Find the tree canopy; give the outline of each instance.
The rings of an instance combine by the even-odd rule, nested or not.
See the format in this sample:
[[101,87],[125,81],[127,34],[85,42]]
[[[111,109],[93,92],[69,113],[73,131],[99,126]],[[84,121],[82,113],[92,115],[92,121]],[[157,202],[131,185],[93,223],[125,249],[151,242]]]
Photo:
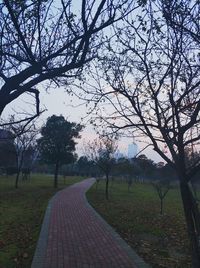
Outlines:
[[58,170],[61,165],[70,163],[74,161],[76,157],[75,153],[75,144],[76,146],[75,138],[80,138],[79,134],[82,129],[82,125],[67,121],[63,116],[59,116],[53,115],[47,119],[46,125],[41,129],[41,133],[42,137],[38,139],[38,145],[40,156],[41,161],[50,164],[55,164],[55,187],[57,187],[57,180]]
[[[131,11],[133,7],[128,1],[119,1],[107,0],[96,1],[84,0],[80,1],[56,0],[32,0],[16,1],[5,0],[0,2],[0,115],[8,104],[19,97],[27,93],[33,96],[35,100],[35,113],[31,116],[26,115],[25,119],[31,119],[39,115],[40,111],[40,104],[39,93],[41,88],[39,84],[44,88],[49,88],[49,82],[52,86],[67,85],[71,84],[74,78],[79,77],[84,65],[94,59],[98,54],[98,49],[103,42],[102,35],[102,30],[121,18]],[[79,4],[80,9],[75,5]]]

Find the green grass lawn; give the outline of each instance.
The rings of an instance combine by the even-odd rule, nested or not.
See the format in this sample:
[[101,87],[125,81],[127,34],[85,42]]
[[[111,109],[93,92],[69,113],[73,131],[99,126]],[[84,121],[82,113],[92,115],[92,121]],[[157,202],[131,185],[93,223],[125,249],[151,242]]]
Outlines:
[[7,177],[0,177],[0,268],[30,268],[38,237],[44,214],[48,201],[54,194],[58,190],[62,189],[62,188],[77,182],[81,180],[81,178],[75,177],[67,177],[65,181],[61,176],[59,179],[59,187],[56,191],[53,186],[53,176],[41,175],[32,175],[29,181],[19,182],[19,189],[14,189],[14,176]]
[[155,267],[182,268],[191,267],[191,260],[189,250],[189,244],[186,231],[186,227],[184,218],[179,189],[177,188],[170,190],[164,202],[164,215],[159,214],[160,209],[158,196],[153,188],[150,184],[141,184],[137,183],[133,184],[131,191],[128,193],[127,184],[114,182],[113,187],[110,187],[110,196],[109,201],[106,201],[105,196],[105,185],[102,180],[99,185],[97,190],[95,184],[87,193],[87,197],[92,206],[101,214],[108,223],[112,225],[135,251],[148,263]]

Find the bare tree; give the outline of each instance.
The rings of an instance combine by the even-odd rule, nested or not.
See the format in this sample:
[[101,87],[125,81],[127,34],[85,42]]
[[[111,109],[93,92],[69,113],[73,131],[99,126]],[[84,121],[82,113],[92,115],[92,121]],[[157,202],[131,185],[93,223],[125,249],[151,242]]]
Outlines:
[[108,0],[110,1],[103,0],[99,1],[95,0],[83,0],[79,2],[80,10],[76,7],[77,1],[58,0],[16,1],[5,0],[0,3],[0,115],[8,104],[26,93],[33,96],[35,101],[35,114],[27,116],[22,120],[31,120],[38,116],[40,112],[40,105],[39,94],[41,87],[49,88],[49,84],[56,86],[62,85],[69,86],[72,82],[74,78],[79,77],[84,65],[96,57],[98,49],[103,42],[102,30],[125,16],[134,8],[130,1]]
[[[126,131],[152,145],[153,149],[175,170],[180,184],[180,189],[191,246],[193,267],[200,267],[200,216],[199,209],[190,187],[190,182],[200,167],[200,157],[188,165],[185,152],[187,147],[192,147],[195,152],[199,150],[200,134],[199,130],[200,116],[200,80],[199,43],[194,42],[193,34],[189,35],[184,27],[171,27],[163,13],[161,5],[164,1],[147,1],[147,5],[141,12],[130,19],[125,20],[123,29],[116,30],[118,42],[108,42],[109,52],[101,57],[105,59],[99,69],[93,71],[92,75],[97,85],[85,87],[86,92],[92,94],[90,99],[95,101],[95,105],[100,122],[106,122],[115,132]],[[181,17],[186,11],[181,13],[172,5],[170,10],[171,14],[177,14]],[[191,26],[194,21],[188,23],[188,27],[195,31],[195,27]],[[192,4],[192,1],[177,1],[178,3],[183,2]],[[199,2],[195,1],[196,7],[200,8]],[[103,106],[97,104],[103,102],[108,104]],[[170,3],[176,1],[165,1]]]
[[158,0],[157,3],[162,11],[168,25],[172,28],[181,32],[184,32],[185,35],[192,39],[195,43],[200,44],[200,32],[199,5],[199,1],[195,0],[194,1],[188,0],[190,1],[178,0],[179,1],[173,0]]
[[15,183],[15,188],[18,188],[19,179],[20,175],[21,172],[24,167],[24,164],[26,160],[26,154],[35,147],[36,141],[36,137],[38,133],[38,131],[35,126],[34,122],[31,123],[31,124],[24,129],[24,125],[20,123],[17,125],[9,125],[9,129],[12,133],[15,138],[14,143],[16,155],[17,171]]
[[162,180],[158,180],[160,181],[156,181],[152,182],[152,185],[153,187],[156,191],[160,200],[160,213],[162,216],[163,212],[163,203],[166,196],[171,188],[171,186],[169,182],[170,181]]
[[85,145],[85,153],[89,159],[95,163],[105,175],[106,179],[106,185],[105,192],[106,198],[108,201],[109,196],[108,192],[109,184],[109,178],[114,162],[115,162],[114,155],[117,149],[116,139],[115,138],[111,138],[104,136],[100,136],[99,138],[94,140],[95,141],[90,142]]

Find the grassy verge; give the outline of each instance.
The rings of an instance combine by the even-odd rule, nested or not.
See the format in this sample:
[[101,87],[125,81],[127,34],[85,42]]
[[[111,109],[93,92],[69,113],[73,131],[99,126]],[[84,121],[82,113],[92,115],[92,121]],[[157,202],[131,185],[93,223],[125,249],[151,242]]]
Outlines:
[[29,181],[20,182],[19,189],[14,189],[14,177],[0,177],[0,268],[29,268],[31,264],[44,214],[48,201],[52,197],[56,191],[61,189],[76,182],[80,181],[80,178],[76,177],[70,178],[68,177],[64,180],[60,178],[59,184],[59,188],[56,190],[53,187],[53,176],[37,175],[32,175]]
[[97,190],[95,185],[88,191],[87,196],[90,203],[104,218],[112,226],[143,259],[154,267],[159,267],[182,268],[191,267],[191,259],[189,251],[189,244],[186,231],[186,227],[184,218],[179,189],[177,188],[171,190],[168,194],[164,203],[164,215],[159,215],[159,200],[154,190],[151,185],[135,183],[129,193],[127,189],[127,184],[123,183],[115,183],[110,189],[110,197],[109,201],[105,201],[105,195],[104,191],[105,187],[104,182],[100,182]]

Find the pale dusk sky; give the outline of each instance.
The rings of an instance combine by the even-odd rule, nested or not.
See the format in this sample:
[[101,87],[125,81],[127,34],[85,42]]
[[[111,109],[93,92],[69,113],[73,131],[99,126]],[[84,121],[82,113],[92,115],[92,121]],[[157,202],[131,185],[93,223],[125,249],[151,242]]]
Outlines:
[[[87,141],[92,140],[97,137],[97,136],[92,126],[89,122],[89,117],[85,118],[87,114],[87,109],[84,105],[80,105],[81,101],[76,97],[71,97],[65,92],[63,88],[49,89],[49,94],[43,89],[41,89],[40,94],[41,109],[46,109],[46,111],[42,114],[38,120],[39,126],[43,125],[48,117],[54,114],[57,115],[63,115],[67,120],[72,121],[86,125],[86,126],[82,132],[80,141],[78,139],[77,151],[80,156],[83,153],[82,148],[83,143],[87,143]],[[5,120],[14,108],[14,112],[19,111],[27,110],[27,106],[30,111],[30,107],[34,107],[30,103],[30,96],[28,97],[24,95],[21,99],[18,99],[12,102],[4,111],[2,116]],[[121,153],[125,154],[127,157],[128,149],[128,145],[134,141],[138,147],[138,151],[142,150],[142,148],[147,145],[140,143],[131,138],[121,138],[119,141],[119,145],[118,147]],[[161,157],[149,147],[145,151],[141,152],[145,154],[151,159],[156,162],[162,161]]]

